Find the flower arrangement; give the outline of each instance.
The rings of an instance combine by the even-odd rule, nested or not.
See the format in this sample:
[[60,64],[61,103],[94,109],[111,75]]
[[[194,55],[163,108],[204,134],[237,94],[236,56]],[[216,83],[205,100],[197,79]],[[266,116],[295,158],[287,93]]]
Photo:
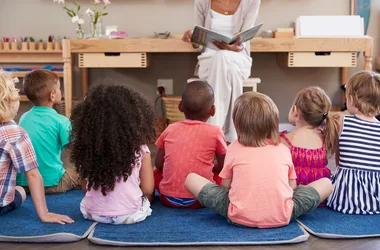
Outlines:
[[99,23],[100,17],[108,15],[108,13],[106,11],[107,6],[112,3],[111,2],[110,0],[103,0],[103,7],[99,6],[101,3],[101,1],[99,0],[93,0],[92,4],[93,6],[92,10],[91,8],[87,9],[85,13],[90,17],[92,25],[91,26],[91,36],[94,37],[99,37],[101,32],[101,27],[99,27]]
[[76,23],[77,24],[77,28],[76,32],[77,38],[84,38],[84,32],[82,26],[84,24],[83,13],[80,12],[81,8],[81,6],[75,1],[73,2],[74,6],[74,7],[69,8],[66,3],[65,0],[53,0],[54,3],[65,5],[63,7],[67,14],[67,15],[71,17],[71,19],[72,23]]

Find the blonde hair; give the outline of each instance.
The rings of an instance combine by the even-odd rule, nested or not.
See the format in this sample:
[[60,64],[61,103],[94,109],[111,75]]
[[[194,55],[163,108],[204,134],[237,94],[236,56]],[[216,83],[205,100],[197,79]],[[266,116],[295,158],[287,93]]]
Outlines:
[[246,92],[236,100],[232,116],[233,116],[233,120],[238,136],[238,141],[245,146],[260,147],[269,144],[277,145],[280,143],[279,132],[279,112],[277,107],[273,101],[267,96],[263,94],[255,92]]
[[352,96],[353,102],[355,107],[363,114],[367,116],[375,116],[380,114],[380,74],[370,71],[359,71],[351,77],[346,85],[346,96]]
[[13,78],[10,74],[5,72],[0,68],[0,122],[4,122],[4,120],[8,118],[12,118],[13,119],[17,112],[17,110],[12,109],[12,103],[19,100],[19,97],[17,89],[15,87],[15,82],[17,82],[17,78]]
[[337,136],[339,132],[339,125],[338,120],[327,115],[331,108],[331,100],[327,95],[324,90],[318,87],[308,87],[298,92],[295,99],[293,104],[301,113],[303,119],[307,124],[313,128],[319,127],[326,121],[325,125],[322,130],[322,135],[326,148],[326,152],[330,155],[335,153],[337,148]]

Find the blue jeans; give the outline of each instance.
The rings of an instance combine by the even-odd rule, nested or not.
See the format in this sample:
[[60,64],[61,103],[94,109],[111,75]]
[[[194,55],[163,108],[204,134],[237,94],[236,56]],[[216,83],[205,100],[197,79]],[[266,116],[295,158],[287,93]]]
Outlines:
[[0,215],[2,215],[15,209],[21,205],[22,203],[22,197],[21,193],[16,190],[15,192],[15,196],[13,202],[3,207],[0,207]]

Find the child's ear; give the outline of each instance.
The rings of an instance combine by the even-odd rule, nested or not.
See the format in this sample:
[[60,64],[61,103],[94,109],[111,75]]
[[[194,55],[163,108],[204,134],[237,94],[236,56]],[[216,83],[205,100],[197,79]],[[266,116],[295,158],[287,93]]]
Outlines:
[[178,105],[178,107],[179,111],[183,113],[184,111],[183,110],[182,103],[182,99]]
[[210,111],[210,116],[214,116],[216,112],[216,110],[215,105],[212,105]]
[[51,91],[53,92],[50,92],[49,99],[49,101],[54,102],[55,100],[55,91]]

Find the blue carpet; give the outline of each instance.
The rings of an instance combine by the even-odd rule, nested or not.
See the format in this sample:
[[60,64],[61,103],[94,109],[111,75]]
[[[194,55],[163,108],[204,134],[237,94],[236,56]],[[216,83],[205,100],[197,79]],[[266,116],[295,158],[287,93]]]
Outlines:
[[302,216],[297,220],[300,224],[303,227],[312,234],[321,238],[355,238],[376,237],[380,237],[380,215],[351,215],[340,213],[328,208],[319,208],[310,213]]
[[79,208],[80,202],[83,197],[82,191],[76,190],[62,194],[48,195],[46,197],[48,207],[50,212],[61,213],[69,216],[76,221],[72,224],[61,225],[55,224],[47,224],[41,223],[36,213],[31,197],[29,195],[25,202],[17,209],[4,215],[0,216],[0,241],[29,242],[71,242],[86,238],[92,228],[94,223],[83,218]]
[[294,222],[285,227],[273,229],[259,229],[238,227],[228,224],[225,218],[208,209],[174,209],[166,208],[157,201],[152,206],[153,214],[141,223],[130,225],[121,225],[97,224],[94,231],[90,235],[88,239],[93,243],[103,245],[128,246],[167,246],[176,245],[180,246],[193,245],[255,245],[296,243],[306,241],[309,235],[304,231]]

